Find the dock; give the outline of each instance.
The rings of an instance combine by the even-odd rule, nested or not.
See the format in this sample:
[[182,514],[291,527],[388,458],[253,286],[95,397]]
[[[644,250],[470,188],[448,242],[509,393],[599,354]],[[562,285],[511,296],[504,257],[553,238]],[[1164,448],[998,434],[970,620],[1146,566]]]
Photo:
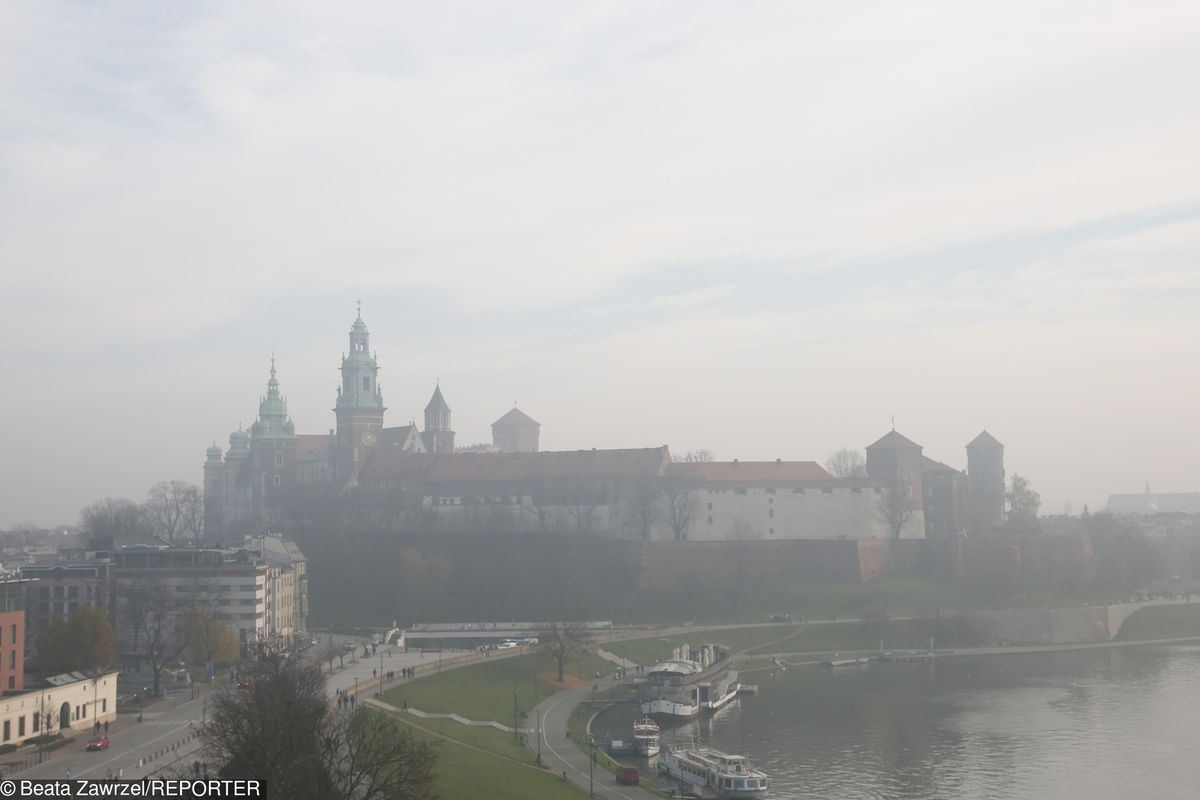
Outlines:
[[750,695],[757,695],[759,686],[755,684],[741,684],[737,691],[737,695],[747,694]]
[[833,668],[849,666],[858,666],[867,665],[871,659],[864,657],[859,658],[843,659],[828,660],[821,662],[822,667]]
[[886,653],[880,656],[880,660],[887,662],[925,662],[934,661],[938,658],[936,653],[926,652],[928,653],[910,653],[906,654],[894,653]]

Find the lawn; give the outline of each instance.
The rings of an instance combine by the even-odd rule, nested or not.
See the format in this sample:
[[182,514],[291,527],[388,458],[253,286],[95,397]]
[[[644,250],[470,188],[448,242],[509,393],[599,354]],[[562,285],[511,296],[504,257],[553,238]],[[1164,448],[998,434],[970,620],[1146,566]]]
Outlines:
[[[612,663],[590,654],[581,659],[572,659],[568,665],[565,685],[557,683],[557,666],[548,656],[541,654],[529,654],[510,658],[485,659],[478,664],[432,674],[385,692],[384,701],[401,708],[404,704],[431,713],[455,713],[472,720],[494,720],[511,726],[513,717],[514,690],[518,709],[529,711],[542,699],[590,678],[596,671],[609,672],[615,667]],[[581,679],[579,675],[580,668],[585,677]]]
[[[514,738],[513,734],[498,730],[491,727],[467,726],[452,720],[424,719],[413,717],[413,723],[463,743],[475,746],[503,756],[530,763],[536,763],[536,756]],[[529,727],[535,727],[530,722]]]
[[1149,606],[1138,610],[1123,623],[1116,638],[1120,640],[1135,640],[1200,636],[1200,603],[1190,604],[1180,605]]
[[[454,742],[441,741],[438,751],[435,786],[442,800],[475,800],[480,797],[495,800],[577,800],[586,796],[585,792],[566,783],[559,777],[546,771],[475,751]],[[436,738],[414,728],[413,735],[428,739]]]

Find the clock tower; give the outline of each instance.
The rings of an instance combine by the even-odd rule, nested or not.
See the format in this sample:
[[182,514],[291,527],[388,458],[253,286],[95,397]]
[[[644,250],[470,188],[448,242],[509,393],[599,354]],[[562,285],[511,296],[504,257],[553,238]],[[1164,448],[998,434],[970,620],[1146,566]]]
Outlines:
[[361,316],[361,302],[349,335],[349,352],[343,356],[341,367],[342,380],[338,390],[335,408],[336,422],[337,478],[343,485],[354,485],[358,472],[372,449],[381,438],[385,408],[383,404],[381,389],[377,379],[379,369],[376,359],[369,349],[369,332]]

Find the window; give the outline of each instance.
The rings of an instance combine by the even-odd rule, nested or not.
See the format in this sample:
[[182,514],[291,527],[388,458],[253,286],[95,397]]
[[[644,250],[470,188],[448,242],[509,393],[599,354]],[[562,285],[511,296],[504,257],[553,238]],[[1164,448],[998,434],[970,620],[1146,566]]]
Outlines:
[[765,494],[771,495],[775,494],[776,491],[774,487],[770,487],[765,490]]
[[86,703],[82,705],[81,714],[81,718],[87,719],[87,712],[88,708]]
[[769,518],[774,518],[775,514],[775,512],[773,508],[769,510]]
[[793,494],[805,494],[805,489],[797,487],[793,489]]
[[833,488],[831,487],[824,487],[823,492],[825,494],[833,494]]
[[31,728],[33,732],[39,732],[40,717],[39,712],[34,711],[32,715],[32,723]]
[[364,375],[363,380],[363,390],[370,390],[370,378]]
[[18,717],[18,737],[22,737],[25,736],[26,730],[26,720],[24,716]]
[[713,518],[711,515],[707,517],[707,521],[710,526],[713,522]]
[[707,510],[711,512],[713,508],[712,502],[708,502],[707,505]]
[[769,530],[769,535],[773,536],[774,534],[774,530],[775,529],[771,528]]
[[739,489],[735,489],[735,494],[742,495],[746,495],[747,493],[747,489],[743,488],[737,488]]
[[107,713],[107,702],[106,698],[101,700],[102,706],[102,713]]
[[8,676],[8,683],[7,688],[11,690],[15,689],[15,676]]
[[10,624],[10,644],[17,644],[17,624]]
[[16,669],[16,657],[17,653],[15,649],[10,651],[9,656],[9,669]]
[[67,597],[73,599],[79,597],[79,587],[74,585],[67,587]]
[[284,455],[282,451],[277,451],[275,454],[275,467],[282,467],[284,463]]
[[281,486],[281,476],[277,474],[273,476],[273,486],[277,487]]
[[11,720],[5,720],[3,724],[3,741],[8,741],[11,737]]

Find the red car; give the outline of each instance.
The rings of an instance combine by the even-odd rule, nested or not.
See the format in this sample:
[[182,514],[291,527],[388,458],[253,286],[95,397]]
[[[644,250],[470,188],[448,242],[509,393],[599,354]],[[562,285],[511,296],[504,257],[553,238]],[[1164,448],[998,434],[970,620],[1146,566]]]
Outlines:
[[108,735],[94,737],[87,742],[85,750],[90,751],[98,751],[107,749],[110,745],[110,740]]

